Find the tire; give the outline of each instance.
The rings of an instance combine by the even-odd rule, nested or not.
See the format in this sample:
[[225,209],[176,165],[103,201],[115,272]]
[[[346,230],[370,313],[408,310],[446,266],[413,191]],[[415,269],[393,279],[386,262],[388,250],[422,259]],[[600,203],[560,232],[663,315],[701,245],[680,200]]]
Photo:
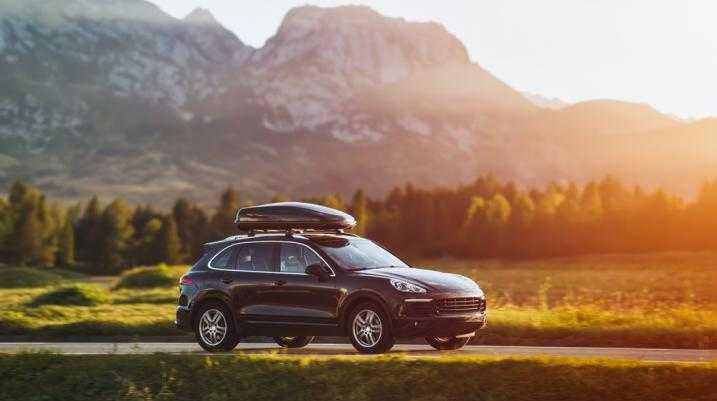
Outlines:
[[310,336],[301,336],[297,337],[275,337],[273,338],[276,343],[282,347],[287,348],[299,348],[303,347],[307,345],[313,341],[314,337]]
[[456,350],[461,348],[467,344],[470,340],[470,337],[460,337],[462,338],[454,337],[426,337],[426,341],[434,348],[438,350]]
[[351,343],[358,352],[364,354],[375,354],[384,353],[388,351],[394,346],[395,340],[391,331],[390,323],[388,317],[381,307],[374,303],[369,302],[361,304],[354,308],[351,312],[348,319],[348,332]]
[[[214,352],[230,351],[234,349],[239,341],[233,316],[230,312],[227,307],[220,303],[209,303],[201,306],[197,313],[194,325],[195,338],[200,346],[207,351]],[[220,331],[223,327],[223,333]]]

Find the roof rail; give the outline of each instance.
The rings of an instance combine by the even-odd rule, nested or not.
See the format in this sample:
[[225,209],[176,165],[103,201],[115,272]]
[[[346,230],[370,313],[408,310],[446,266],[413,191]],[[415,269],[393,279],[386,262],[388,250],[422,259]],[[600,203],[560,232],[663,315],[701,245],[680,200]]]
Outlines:
[[358,236],[354,234],[345,232],[343,229],[251,229],[246,232],[247,237],[252,237],[258,234],[280,233],[284,233],[288,237],[290,237],[294,234],[333,234],[353,236]]

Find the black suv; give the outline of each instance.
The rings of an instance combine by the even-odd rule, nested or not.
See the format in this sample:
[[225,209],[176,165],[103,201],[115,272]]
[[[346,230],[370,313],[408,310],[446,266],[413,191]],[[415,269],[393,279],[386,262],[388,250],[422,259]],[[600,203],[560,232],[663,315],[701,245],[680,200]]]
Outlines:
[[459,349],[486,323],[485,296],[475,282],[463,276],[411,267],[374,242],[340,231],[355,224],[353,217],[336,210],[316,205],[287,202],[241,209],[237,217],[238,226],[249,233],[205,245],[203,255],[180,280],[180,293],[175,322],[179,328],[194,331],[199,344],[208,351],[232,350],[243,336],[270,336],[283,347],[303,347],[316,336],[347,336],[360,353],[381,353],[389,350],[397,338],[424,337],[435,348],[443,350]]

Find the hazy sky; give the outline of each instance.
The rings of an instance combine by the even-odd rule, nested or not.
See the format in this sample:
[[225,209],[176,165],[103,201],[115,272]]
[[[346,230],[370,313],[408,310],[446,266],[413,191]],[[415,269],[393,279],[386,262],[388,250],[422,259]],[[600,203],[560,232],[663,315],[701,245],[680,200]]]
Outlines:
[[[573,102],[588,99],[609,98],[648,103],[661,111],[685,117],[717,116],[717,0],[514,0],[390,0],[346,1],[313,0],[309,4],[324,6],[348,4],[366,4],[386,15],[418,21],[432,20],[441,23],[467,46],[472,59],[518,90],[532,92]],[[259,47],[275,32],[283,16],[292,7],[302,5],[307,1],[277,0],[251,1],[229,0],[151,0],[173,16],[182,17],[196,7],[207,8],[228,28],[235,32],[244,42]]]

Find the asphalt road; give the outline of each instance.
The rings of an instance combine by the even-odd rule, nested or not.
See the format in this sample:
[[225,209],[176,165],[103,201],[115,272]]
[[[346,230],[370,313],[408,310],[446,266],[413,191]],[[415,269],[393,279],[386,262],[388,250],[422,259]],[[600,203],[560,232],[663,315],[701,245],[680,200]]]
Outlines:
[[[392,349],[391,354],[401,354],[413,356],[468,355],[505,356],[540,356],[610,358],[662,362],[704,362],[717,361],[717,350],[675,349],[616,348],[570,347],[497,346],[468,346],[456,351],[437,351],[427,345],[399,344]],[[10,343],[0,343],[0,353],[16,353],[24,351],[37,351],[46,350],[66,354],[84,355],[103,354],[122,354],[177,353],[206,354],[196,343],[50,343],[37,342],[31,343],[22,342]],[[292,355],[348,355],[357,354],[350,344],[312,344],[302,349],[284,349],[269,343],[240,343],[234,352],[251,353],[278,353]]]

